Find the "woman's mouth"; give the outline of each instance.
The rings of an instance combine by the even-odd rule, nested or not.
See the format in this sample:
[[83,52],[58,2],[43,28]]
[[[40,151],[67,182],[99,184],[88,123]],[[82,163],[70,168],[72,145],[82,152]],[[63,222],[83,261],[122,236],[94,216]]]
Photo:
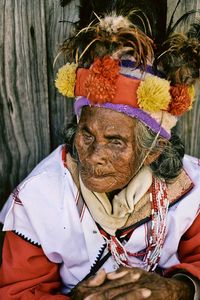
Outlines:
[[99,179],[107,177],[113,176],[113,173],[110,172],[110,170],[106,170],[99,167],[94,168],[94,167],[90,166],[92,167],[86,167],[88,168],[82,167],[81,167],[80,171],[82,175],[82,176],[86,177],[90,177]]

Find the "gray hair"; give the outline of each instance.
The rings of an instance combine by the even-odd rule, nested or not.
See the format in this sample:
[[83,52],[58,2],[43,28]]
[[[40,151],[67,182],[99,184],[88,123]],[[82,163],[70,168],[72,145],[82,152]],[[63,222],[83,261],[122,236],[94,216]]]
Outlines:
[[[136,143],[137,147],[136,152],[140,161],[143,161],[147,154],[153,153],[157,151],[161,153],[157,159],[152,163],[150,165],[154,175],[167,181],[170,182],[180,174],[183,165],[182,161],[184,154],[184,146],[181,141],[179,137],[172,131],[170,140],[167,140],[160,136],[158,136],[138,120],[136,120],[135,135]],[[72,121],[63,131],[63,137],[68,151],[75,160],[78,161],[78,154],[74,144],[74,141],[77,128],[76,116]]]
[[[169,182],[175,178],[179,175],[183,166],[183,162],[182,162],[185,151],[184,150],[184,146],[179,137],[175,133],[173,129],[172,131],[170,140],[166,140],[166,139],[160,136],[157,137],[155,133],[151,129],[147,128],[144,124],[139,121],[136,122],[135,135],[136,143],[137,147],[136,151],[138,158],[142,161],[147,154],[159,152],[160,154],[157,159],[150,164],[150,166],[154,174],[158,177],[164,179]],[[151,150],[149,153],[149,148]]]

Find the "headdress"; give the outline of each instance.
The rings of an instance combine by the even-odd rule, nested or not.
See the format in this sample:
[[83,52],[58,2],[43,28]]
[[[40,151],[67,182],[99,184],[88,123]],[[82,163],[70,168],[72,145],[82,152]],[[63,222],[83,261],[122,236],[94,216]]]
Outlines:
[[[186,35],[182,34],[171,34],[163,43],[161,50],[149,36],[150,26],[147,18],[141,15],[141,11],[132,9],[128,12],[124,9],[125,15],[113,10],[102,17],[95,13],[95,19],[85,27],[81,28],[74,37],[67,40],[61,49],[66,55],[68,62],[59,69],[55,83],[62,95],[69,97],[76,97],[75,106],[75,112],[79,117],[82,107],[88,105],[102,107],[117,111],[138,119],[152,130],[169,140],[171,129],[176,123],[178,117],[191,108],[194,100],[194,81],[199,78],[200,60],[200,51],[199,34],[200,23],[194,23]],[[133,22],[134,18],[142,23],[143,29],[137,24]]]

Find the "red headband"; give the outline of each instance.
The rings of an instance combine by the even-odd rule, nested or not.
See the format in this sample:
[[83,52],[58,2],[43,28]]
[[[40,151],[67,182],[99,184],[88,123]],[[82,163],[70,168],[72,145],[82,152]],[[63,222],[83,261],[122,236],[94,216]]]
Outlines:
[[[114,96],[111,102],[114,104],[120,104],[129,105],[133,107],[138,108],[139,107],[137,103],[137,90],[141,81],[138,79],[129,78],[119,74],[115,83],[116,89],[115,95]],[[88,97],[88,92],[86,86],[86,82],[87,84],[90,74],[90,69],[79,68],[77,71],[76,80],[75,95],[78,96],[83,96],[88,98],[91,99],[91,97]],[[106,98],[105,101],[103,102],[106,102]]]

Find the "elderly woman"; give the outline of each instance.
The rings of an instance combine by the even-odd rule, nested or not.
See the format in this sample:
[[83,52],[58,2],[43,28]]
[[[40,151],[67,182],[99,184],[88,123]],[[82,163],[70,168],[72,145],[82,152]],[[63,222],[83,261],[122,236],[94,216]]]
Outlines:
[[[8,300],[47,299],[136,299],[171,299],[182,300],[199,299],[200,259],[200,217],[199,213],[200,169],[197,159],[184,155],[184,149],[180,141],[171,130],[176,123],[178,117],[192,106],[192,87],[186,83],[175,84],[174,78],[185,79],[182,68],[179,74],[173,70],[170,83],[168,76],[155,71],[150,63],[153,52],[151,40],[125,17],[115,15],[106,17],[82,31],[66,48],[75,48],[79,43],[81,34],[86,45],[81,50],[78,63],[68,63],[59,70],[56,85],[65,96],[76,96],[75,107],[76,117],[66,131],[66,145],[60,147],[38,165],[26,179],[21,183],[10,197],[1,213],[1,217],[6,233],[3,252],[3,261],[0,271],[0,298]],[[166,58],[161,65],[163,71],[169,62]]]

